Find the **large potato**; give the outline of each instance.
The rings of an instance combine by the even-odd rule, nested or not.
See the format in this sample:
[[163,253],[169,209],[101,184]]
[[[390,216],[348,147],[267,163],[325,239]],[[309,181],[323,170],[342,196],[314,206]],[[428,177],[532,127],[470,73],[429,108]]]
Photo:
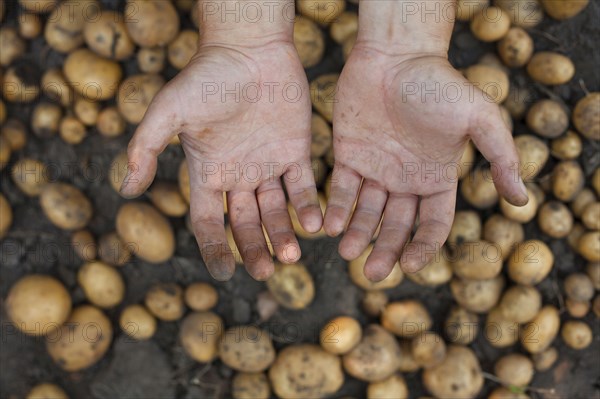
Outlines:
[[97,18],[87,20],[83,31],[84,39],[88,47],[100,56],[117,60],[123,60],[129,57],[134,53],[135,45],[131,39],[125,26],[123,15],[115,11],[107,10],[103,10]]
[[357,286],[366,290],[379,290],[392,288],[398,286],[403,279],[404,275],[400,267],[399,262],[395,264],[390,274],[384,279],[378,282],[373,282],[367,279],[364,273],[364,265],[374,246],[369,245],[365,251],[357,258],[349,262],[348,267],[348,271],[351,279]]
[[117,91],[123,74],[121,67],[117,62],[101,57],[87,49],[80,49],[70,53],[67,57],[63,66],[63,72],[69,83],[77,93],[88,99],[98,101],[107,100],[113,97]]
[[446,358],[442,363],[434,367],[426,369],[423,374],[423,383],[428,391],[438,398],[473,398],[477,396],[483,386],[484,381],[478,360],[472,350],[467,347],[452,345],[448,348]]
[[577,103],[573,112],[573,122],[578,131],[585,137],[592,140],[600,140],[600,92],[596,92],[588,94]]
[[48,18],[45,28],[44,36],[48,45],[58,52],[65,53],[69,53],[84,44],[83,30],[87,20],[96,18],[100,9],[96,0],[70,0],[61,2],[59,6],[55,8]]
[[315,292],[314,283],[312,277],[304,265],[299,263],[291,264],[284,264],[276,263],[273,275],[268,279],[266,283],[269,290],[279,304],[289,309],[303,309],[311,303],[314,297]]
[[91,219],[93,211],[91,202],[81,191],[74,186],[66,183],[52,183],[44,185],[40,197],[40,202],[42,209],[50,221],[56,226],[62,229],[69,230],[81,229],[87,225]]
[[583,188],[585,181],[584,173],[580,165],[577,161],[564,161],[557,164],[553,170],[552,175],[552,192],[556,198],[564,202],[569,202],[575,198]]
[[213,361],[217,357],[219,342],[224,329],[223,322],[219,316],[211,312],[191,312],[183,321],[179,333],[179,338],[186,353],[193,359],[199,362],[206,363]]
[[179,31],[179,16],[171,1],[151,0],[127,0],[127,4],[125,8],[125,21],[127,29],[133,41],[139,46],[144,47],[164,46],[170,43],[176,36]]
[[465,71],[465,77],[485,94],[485,99],[499,104],[505,101],[509,94],[510,86],[509,78],[508,74],[500,69],[490,66],[482,64],[477,64],[467,68]]
[[131,202],[123,205],[119,210],[116,217],[116,229],[119,235],[127,244],[131,246],[132,251],[140,258],[151,263],[160,263],[169,260],[173,255],[175,248],[175,240],[172,228],[168,220],[163,216],[152,206],[141,202]]
[[526,121],[529,128],[539,135],[546,138],[555,138],[565,133],[569,125],[569,117],[566,111],[561,104],[556,101],[548,99],[544,99],[535,103],[529,110],[526,117]]
[[455,278],[450,283],[450,287],[455,300],[460,305],[471,312],[480,313],[485,313],[495,306],[498,302],[504,286],[504,278],[500,275],[492,279],[486,280],[468,280]]
[[566,19],[571,18],[578,14],[586,8],[589,3],[589,0],[541,0],[541,4],[542,4],[546,12],[553,18],[558,20],[562,20]]
[[68,317],[71,310],[71,297],[62,283],[53,277],[35,274],[31,274],[20,279],[11,287],[6,298],[5,306],[9,317],[16,327],[24,333],[29,335],[40,336],[55,332]]
[[288,346],[280,351],[268,374],[274,392],[278,397],[294,399],[313,399],[326,397],[336,392],[343,384],[344,378],[339,357],[325,351],[316,345],[306,344]]
[[523,29],[519,27],[512,27],[498,44],[498,51],[505,65],[514,68],[522,67],[528,63],[533,53],[534,47],[534,42],[530,35]]
[[47,336],[46,341],[46,347],[50,356],[59,367],[68,372],[78,371],[87,368],[101,359],[109,349],[113,335],[111,322],[102,311],[91,305],[81,305],[74,309],[66,323],[54,334]]
[[546,85],[559,85],[567,83],[572,79],[575,73],[575,67],[572,61],[567,57],[557,53],[544,51],[542,52],[535,53],[531,59],[527,67],[527,72],[533,80]]
[[545,305],[540,311],[536,317],[530,322],[523,326],[520,336],[520,342],[524,349],[533,354],[540,353],[550,346],[557,334],[560,326],[560,317],[558,309],[550,305]]
[[263,373],[250,373],[240,372],[235,375],[232,381],[232,392],[231,392],[233,399],[269,399],[271,395],[270,385],[267,376]]
[[542,304],[542,300],[540,292],[534,287],[522,285],[516,285],[507,289],[504,293],[501,299],[498,307],[501,313],[506,319],[517,322],[519,324],[531,321],[538,313]]
[[495,277],[501,272],[503,260],[500,246],[494,243],[490,243],[486,241],[481,240],[476,242],[461,244],[457,249],[457,253],[452,263],[452,268],[455,274],[461,278],[475,280],[487,280]]
[[525,241],[517,245],[508,262],[508,274],[511,279],[519,284],[530,285],[535,285],[542,281],[550,272],[554,263],[554,256],[551,250],[543,241],[533,239]]
[[322,59],[325,48],[325,44],[323,34],[320,28],[310,19],[297,15],[294,24],[294,34],[293,32],[294,44],[302,65],[305,68],[309,68],[318,64]]
[[149,311],[155,316],[161,320],[168,321],[174,321],[180,319],[183,315],[185,311],[185,306],[183,298],[183,292],[180,286],[175,283],[160,283],[151,287],[146,294],[144,302]]
[[236,370],[246,372],[260,372],[266,370],[273,362],[275,358],[275,351],[269,333],[254,326],[251,325],[247,326],[239,326],[227,329],[221,338],[218,349],[220,359],[228,366]]
[[118,94],[117,103],[119,111],[127,122],[134,124],[139,124],[142,120],[154,96],[158,93],[165,83],[164,79],[161,75],[155,74],[139,74],[130,76],[121,83]]
[[384,380],[370,383],[367,388],[367,399],[388,399],[392,398],[397,399],[409,399],[409,391],[405,381],[401,374],[397,373]]
[[419,302],[414,300],[405,300],[390,303],[386,306],[381,316],[381,325],[387,330],[401,337],[410,338],[414,337],[423,332],[429,330],[432,324],[432,320],[427,309]]
[[77,277],[79,285],[81,286],[88,300],[93,304],[101,308],[111,308],[121,303],[123,299],[125,291],[125,284],[120,274],[114,267],[99,261],[85,263],[79,270]]

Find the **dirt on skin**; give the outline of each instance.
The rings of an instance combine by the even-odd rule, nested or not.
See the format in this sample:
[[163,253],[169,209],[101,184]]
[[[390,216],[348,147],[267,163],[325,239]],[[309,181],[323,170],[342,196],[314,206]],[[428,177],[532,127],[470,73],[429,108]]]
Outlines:
[[[267,322],[261,322],[256,305],[257,295],[265,290],[265,284],[252,280],[240,266],[230,282],[218,283],[211,280],[203,265],[193,235],[187,230],[183,219],[171,219],[176,232],[177,248],[175,257],[163,265],[151,265],[136,259],[120,269],[127,286],[126,297],[120,306],[107,312],[115,327],[115,339],[108,354],[97,364],[81,372],[67,373],[54,365],[46,352],[43,340],[29,337],[17,332],[7,319],[3,306],[1,315],[0,398],[21,398],[34,385],[41,382],[54,382],[64,388],[71,398],[213,398],[229,397],[229,387],[234,371],[217,360],[211,364],[200,364],[187,357],[177,339],[180,322],[159,322],[156,335],[148,342],[136,342],[126,337],[118,327],[118,317],[122,308],[130,304],[141,303],[148,288],[159,282],[175,282],[184,286],[196,281],[209,281],[218,288],[220,299],[215,311],[223,318],[227,326],[255,323],[271,332],[277,349],[291,343],[317,342],[319,329],[331,318],[343,314],[356,317],[363,325],[371,321],[359,308],[363,292],[352,284],[346,271],[346,264],[337,253],[338,238],[301,242],[303,253],[302,260],[308,267],[315,281],[316,294],[313,303],[301,312],[280,308]],[[10,165],[0,173],[1,189],[13,207],[14,222],[9,234],[0,244],[0,295],[4,299],[13,283],[26,274],[41,273],[57,276],[70,290],[75,305],[85,302],[84,294],[77,285],[76,274],[81,262],[69,247],[69,234],[54,227],[44,216],[37,200],[26,197],[17,189],[9,177]],[[105,139],[92,129],[84,142],[76,147],[65,144],[60,138],[41,139],[29,134],[26,148],[13,155],[12,161],[24,156],[38,159],[51,166],[57,180],[69,182],[81,189],[93,201],[95,212],[89,228],[96,236],[113,231],[116,211],[124,201],[110,186],[108,172],[111,159],[125,148],[132,133],[131,127],[127,135],[116,139]],[[548,19],[531,31],[536,50],[553,50],[569,55],[577,67],[576,77],[568,84],[552,88],[534,85],[523,70],[512,71],[512,85],[531,87],[536,98],[553,97],[572,107],[584,94],[583,86],[589,91],[600,91],[600,54],[598,42],[600,35],[600,2],[593,0],[584,12],[570,20],[559,22]],[[557,363],[549,371],[536,374],[531,384],[536,390],[527,393],[533,398],[554,398],[587,399],[600,397],[600,325],[591,312],[584,320],[593,327],[595,339],[591,347],[581,351],[570,350],[558,337],[555,343],[561,353]],[[584,270],[585,261],[574,253],[563,240],[555,240],[540,234],[535,221],[525,226],[527,237],[541,239],[549,244],[556,257],[553,273],[538,286],[546,303],[561,306],[562,279],[569,273]],[[388,291],[391,300],[411,298],[420,300],[426,305],[434,321],[433,331],[441,332],[442,323],[453,302],[448,286],[424,289],[405,278],[401,285]],[[450,52],[451,63],[460,68],[473,64],[486,52],[495,52],[495,44],[482,44],[472,36],[466,24],[457,24]],[[45,46],[41,38],[32,42],[25,60],[40,71],[60,65],[64,57]],[[310,80],[324,73],[340,71],[343,65],[342,49],[328,38],[326,56],[319,65],[306,71]],[[176,181],[178,167],[184,155],[179,147],[171,146],[161,155],[157,180]],[[497,357],[520,348],[499,350],[490,346],[481,332],[472,346],[486,372],[493,372],[493,365]],[[588,175],[600,164],[600,149],[597,142],[584,142],[584,155],[579,159]],[[336,396],[365,397],[366,384],[346,376],[346,382]],[[405,374],[411,397],[427,394],[422,387],[420,373]],[[23,106],[9,106],[9,114],[27,122],[33,108],[32,104]],[[16,24],[16,1],[9,1],[5,25]],[[497,384],[488,380],[479,397],[485,397]],[[117,0],[103,0],[104,6],[111,9],[123,6]],[[527,133],[528,129],[519,121],[515,121],[515,134]],[[125,74],[136,73],[135,61],[125,63]],[[171,68],[165,72],[165,77],[171,78],[177,72]],[[546,175],[553,167],[551,161],[540,176]],[[187,16],[182,18],[185,27],[192,27]],[[459,197],[458,209],[468,208]],[[481,216],[486,218],[493,211],[484,211]]]

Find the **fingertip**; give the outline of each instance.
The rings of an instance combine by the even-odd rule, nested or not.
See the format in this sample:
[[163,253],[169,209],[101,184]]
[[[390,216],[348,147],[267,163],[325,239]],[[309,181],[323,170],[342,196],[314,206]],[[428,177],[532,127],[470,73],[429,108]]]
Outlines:
[[347,261],[351,261],[359,257],[364,251],[368,245],[364,246],[359,244],[356,237],[353,237],[352,231],[348,231],[344,236],[340,243],[338,247],[338,251],[340,255],[343,259]]
[[235,263],[232,257],[231,259],[227,259],[222,262],[215,261],[210,263],[207,266],[209,273],[215,280],[224,282],[225,281],[229,281],[232,277],[235,271]]
[[316,233],[322,229],[323,225],[323,217],[320,209],[317,205],[299,210],[299,219],[304,230],[310,233]]
[[261,263],[252,268],[248,268],[248,272],[252,278],[258,281],[265,281],[269,279],[274,272],[274,264],[271,258],[267,261]]
[[372,282],[376,283],[382,281],[390,275],[391,270],[388,266],[380,264],[367,263],[364,269],[364,273],[365,277]]
[[295,263],[300,259],[301,255],[301,250],[298,243],[289,243],[284,245],[277,257],[280,262],[288,264]]

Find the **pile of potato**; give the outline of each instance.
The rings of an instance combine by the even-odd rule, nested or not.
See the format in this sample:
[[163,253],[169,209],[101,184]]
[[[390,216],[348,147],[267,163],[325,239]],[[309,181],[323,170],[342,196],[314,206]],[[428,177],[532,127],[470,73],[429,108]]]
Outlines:
[[[160,265],[168,264],[177,249],[173,221],[184,217],[189,229],[190,177],[185,159],[181,163],[177,181],[156,180],[147,193],[147,201],[121,201],[112,230],[98,235],[93,229],[94,201],[81,185],[54,178],[49,164],[28,155],[27,144],[57,137],[73,147],[98,134],[108,142],[131,132],[142,119],[153,97],[165,84],[166,68],[184,69],[197,49],[198,31],[182,28],[181,17],[191,14],[192,24],[200,26],[194,0],[126,1],[136,14],[103,9],[99,0],[19,0],[19,19],[0,26],[0,166],[24,197],[35,198],[50,223],[71,236],[71,247],[80,262],[74,287],[54,277],[59,273],[25,275],[12,285],[4,303],[11,323],[28,336],[45,337],[48,356],[61,368],[71,373],[88,368],[106,356],[116,335],[125,334],[136,341],[152,339],[160,323],[177,323],[178,341],[189,358],[201,363],[220,362],[235,371],[229,389],[234,399],[334,397],[349,376],[365,383],[367,398],[412,398],[406,379],[419,375],[425,391],[437,398],[480,398],[486,377],[493,376],[491,398],[527,398],[534,373],[548,371],[560,356],[561,341],[573,351],[588,348],[594,340],[589,317],[600,317],[600,169],[585,170],[580,159],[588,141],[600,142],[600,92],[586,93],[570,108],[551,88],[571,82],[578,66],[558,51],[536,51],[531,30],[545,18],[563,20],[582,13],[590,0],[457,0],[457,17],[479,41],[496,44],[497,50],[462,70],[466,78],[499,104],[507,127],[522,126],[513,136],[530,199],[526,207],[514,207],[500,197],[492,184],[490,167],[480,164],[473,144],[463,154],[459,191],[469,208],[457,212],[447,243],[422,271],[405,275],[397,264],[388,278],[376,283],[365,278],[363,268],[372,246],[346,267],[350,279],[362,292],[361,319],[342,314],[324,323],[311,342],[279,345],[268,330],[258,325],[227,325],[218,312],[219,290],[205,281],[190,284],[158,283],[149,288],[142,303],[126,303],[127,282],[120,271],[134,260]],[[343,0],[298,0],[293,39],[303,66],[308,69],[321,63],[333,42],[346,60],[357,38],[358,13]],[[333,167],[332,116],[337,73],[327,73],[310,81],[313,108],[311,157],[321,205],[325,209]],[[279,264],[256,300],[261,323],[267,321],[280,308],[290,312],[308,312],[318,292],[308,267],[301,263]],[[453,299],[444,320],[434,320],[425,304],[413,299],[391,300],[407,281],[425,290],[448,289]],[[42,40],[49,50],[63,56],[62,66],[42,70],[24,58],[34,40]],[[557,272],[551,240],[564,240],[577,256],[578,270],[564,277]],[[486,345],[506,350],[490,369],[484,370],[470,345],[482,335]],[[127,154],[117,153],[105,175],[109,187],[117,193],[127,172]],[[0,193],[0,240],[10,235],[14,214],[8,195]],[[27,398],[68,397],[59,386],[41,381],[29,391]],[[548,302],[538,284],[559,277],[562,302]],[[291,205],[292,226],[301,241],[325,238],[325,231],[310,234],[303,230]],[[524,72],[536,86],[516,87],[510,77],[516,70]],[[24,122],[9,110],[30,108],[31,118]],[[228,225],[229,241],[239,264],[243,263]],[[72,302],[75,288],[83,292],[85,303]],[[541,97],[530,103],[535,87],[545,87]],[[4,18],[5,2],[0,1],[0,21]],[[533,229],[541,232],[532,237],[525,234]]]

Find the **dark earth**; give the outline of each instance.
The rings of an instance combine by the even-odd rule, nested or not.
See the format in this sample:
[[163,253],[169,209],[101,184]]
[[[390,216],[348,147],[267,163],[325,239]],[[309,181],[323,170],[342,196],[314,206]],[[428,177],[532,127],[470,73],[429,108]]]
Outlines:
[[[180,322],[160,322],[155,337],[148,342],[136,342],[126,337],[117,326],[118,315],[125,305],[142,302],[148,288],[158,282],[176,282],[184,286],[196,281],[210,281],[218,288],[220,299],[216,311],[228,326],[255,323],[270,331],[278,348],[290,343],[316,342],[320,328],[331,318],[343,314],[357,317],[364,325],[371,320],[359,309],[363,292],[352,284],[346,271],[346,264],[337,253],[338,238],[301,242],[303,253],[302,260],[308,267],[315,281],[316,295],[312,304],[302,311],[278,310],[267,322],[261,323],[256,306],[257,295],[266,289],[264,284],[252,280],[241,267],[230,282],[222,283],[212,281],[201,260],[193,235],[187,230],[183,219],[171,219],[176,230],[177,248],[175,257],[165,264],[151,265],[136,259],[120,269],[127,283],[126,298],[120,306],[107,312],[115,327],[115,337],[111,350],[99,363],[81,372],[68,373],[55,366],[47,354],[43,340],[27,337],[15,331],[1,307],[0,398],[23,398],[32,386],[41,382],[53,382],[64,388],[71,398],[212,398],[229,397],[229,384],[235,372],[217,360],[211,364],[200,364],[187,357],[177,339]],[[86,301],[76,282],[76,274],[81,262],[69,248],[70,234],[55,228],[44,216],[36,199],[26,197],[14,185],[9,177],[10,165],[1,172],[2,191],[13,207],[14,222],[9,234],[0,244],[0,292],[3,299],[14,282],[28,273],[42,273],[57,276],[70,289],[75,306]],[[89,227],[96,236],[113,230],[116,211],[124,201],[110,186],[107,172],[112,158],[125,148],[134,129],[130,129],[127,135],[108,140],[92,130],[84,142],[76,147],[66,144],[59,138],[43,139],[30,135],[25,149],[12,156],[14,160],[26,155],[53,166],[58,180],[70,182],[83,190],[94,203],[95,215]],[[600,91],[600,1],[593,0],[584,12],[567,21],[559,22],[547,18],[531,32],[537,50],[552,50],[568,55],[575,63],[578,73],[569,84],[551,88],[534,85],[523,70],[511,72],[513,86],[530,86],[537,98],[552,97],[571,107],[588,91]],[[600,324],[591,311],[584,320],[594,328],[594,343],[581,352],[567,348],[559,337],[555,343],[560,353],[559,359],[550,371],[536,374],[528,394],[533,398],[558,398],[581,399],[600,398]],[[552,275],[539,285],[545,302],[563,308],[563,319],[568,318],[561,299],[562,279],[569,273],[584,270],[586,262],[571,250],[564,240],[553,240],[539,232],[536,222],[526,225],[527,236],[547,242],[557,257]],[[401,285],[388,291],[391,300],[411,298],[422,300],[435,320],[434,330],[441,333],[441,324],[453,302],[448,286],[437,288],[424,288],[404,279]],[[450,54],[451,61],[458,68],[469,66],[496,46],[476,41],[466,24],[457,24]],[[45,45],[41,38],[32,43],[24,61],[40,70],[60,65],[63,57]],[[319,65],[306,71],[310,80],[323,73],[339,72],[343,65],[342,48],[327,38],[327,54]],[[160,158],[158,179],[175,181],[183,154],[179,146],[170,146]],[[480,333],[473,347],[485,371],[492,374],[494,361],[501,355],[521,348],[500,350],[492,348]],[[581,160],[587,175],[600,165],[599,142],[586,142]],[[348,377],[343,387],[335,396],[365,397],[366,384]],[[405,375],[412,397],[426,395],[420,381],[420,372]],[[8,107],[10,115],[27,122],[33,106]],[[7,25],[16,25],[17,11],[16,1],[8,1]],[[479,397],[485,397],[498,384],[488,379]],[[118,0],[102,0],[106,8],[124,7]],[[528,129],[517,120],[514,134],[528,133]],[[137,73],[134,61],[125,65],[127,74]],[[183,26],[192,27],[188,16],[182,16]],[[169,68],[164,75],[171,77],[177,72]],[[553,166],[550,161],[541,177],[547,174]],[[459,209],[467,208],[465,202],[459,198]],[[492,210],[483,212],[482,217],[487,217]]]

